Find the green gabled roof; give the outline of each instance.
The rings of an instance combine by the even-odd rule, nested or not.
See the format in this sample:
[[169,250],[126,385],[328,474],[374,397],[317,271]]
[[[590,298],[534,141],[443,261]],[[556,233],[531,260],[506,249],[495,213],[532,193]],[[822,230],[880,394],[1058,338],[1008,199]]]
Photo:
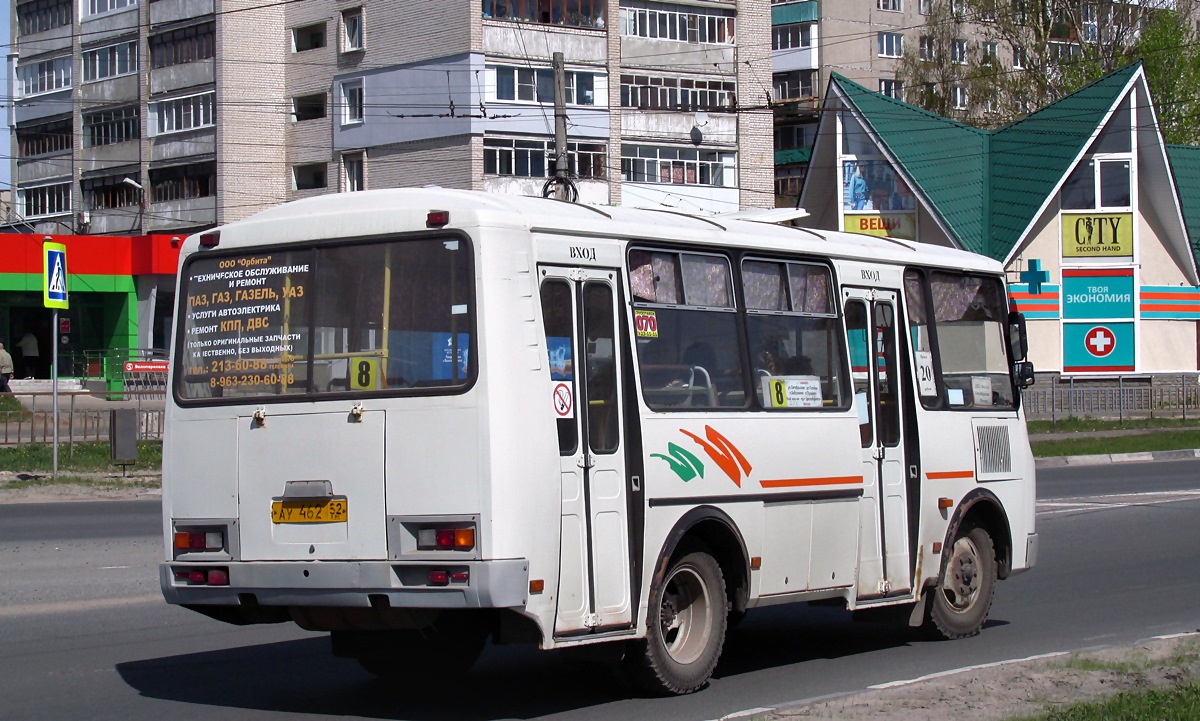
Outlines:
[[[835,73],[832,80],[908,176],[925,203],[961,247],[1001,261],[1005,259],[1101,123],[1141,64],[1139,60],[1009,125],[991,131],[979,130],[867,89]],[[1200,174],[1195,188],[1200,192]]]
[[1166,149],[1175,183],[1183,216],[1189,239],[1193,257],[1200,267],[1200,147],[1177,145],[1167,145]]
[[991,191],[991,240],[988,255],[999,260],[1005,258],[1097,130],[1104,118],[1141,65],[1139,61],[1112,73],[1011,124],[992,131],[990,135]]
[[834,72],[832,79],[846,99],[859,111],[862,119],[901,167],[902,171],[946,227],[965,249],[980,253],[984,250],[983,218],[985,149],[987,133],[870,90]]

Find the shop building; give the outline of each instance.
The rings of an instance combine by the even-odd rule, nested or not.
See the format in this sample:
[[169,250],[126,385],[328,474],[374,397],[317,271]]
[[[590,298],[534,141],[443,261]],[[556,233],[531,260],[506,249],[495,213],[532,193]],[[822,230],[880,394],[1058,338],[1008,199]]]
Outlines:
[[812,214],[802,222],[813,227],[908,239],[969,250],[999,260],[1007,268],[1014,307],[1029,318],[1030,357],[1039,371],[1074,377],[1193,372],[1200,368],[1200,148],[1167,145],[1159,132],[1153,103],[1140,62],[1134,63],[1007,126],[985,131],[916,108],[835,74],[829,86],[800,204]]

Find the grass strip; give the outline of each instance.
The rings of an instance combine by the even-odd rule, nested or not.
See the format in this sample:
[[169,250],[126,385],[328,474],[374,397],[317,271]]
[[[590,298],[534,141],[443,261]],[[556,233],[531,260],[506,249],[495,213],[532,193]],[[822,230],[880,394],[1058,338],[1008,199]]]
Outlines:
[[1107,437],[1093,437],[1087,436],[1058,440],[1040,440],[1032,439],[1031,446],[1035,457],[1046,457],[1182,450],[1200,448],[1200,429],[1196,430],[1160,431],[1144,434]]
[[[60,442],[59,453],[59,475],[66,474],[92,472],[108,472],[120,469],[110,459],[109,444],[104,442],[75,443],[73,452],[69,450],[68,445]],[[25,444],[0,448],[0,471],[6,471],[22,473],[50,471],[53,465],[51,444]],[[138,460],[127,468],[133,471],[160,471],[162,463],[162,441],[138,441]]]
[[1047,433],[1086,432],[1112,430],[1179,428],[1200,430],[1200,418],[1190,418],[1186,420],[1179,418],[1143,418],[1119,420],[1109,420],[1086,417],[1082,418],[1073,417],[1060,419],[1053,423],[1045,420],[1031,420],[1026,423],[1030,434]]
[[1103,702],[1091,703],[1079,703],[1050,711],[1043,715],[1023,718],[1014,721],[1194,721],[1200,718],[1200,684],[1192,682],[1172,689],[1121,693]]

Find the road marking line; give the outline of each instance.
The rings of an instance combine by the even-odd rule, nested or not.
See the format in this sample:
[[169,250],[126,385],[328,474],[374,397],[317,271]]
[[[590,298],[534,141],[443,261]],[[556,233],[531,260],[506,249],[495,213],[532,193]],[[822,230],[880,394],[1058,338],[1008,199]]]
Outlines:
[[165,603],[162,595],[157,593],[130,597],[68,601],[51,602],[4,606],[0,607],[0,619],[38,615],[72,613],[76,613],[107,609],[135,604]]

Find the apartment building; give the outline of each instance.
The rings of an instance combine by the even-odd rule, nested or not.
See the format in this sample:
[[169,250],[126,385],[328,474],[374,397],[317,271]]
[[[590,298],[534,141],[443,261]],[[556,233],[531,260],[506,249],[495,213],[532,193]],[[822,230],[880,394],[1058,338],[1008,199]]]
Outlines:
[[769,5],[766,0],[486,0],[404,3],[393,0],[28,0],[12,6],[12,148],[16,231],[96,234],[183,233],[239,219],[274,204],[315,194],[426,184],[537,195],[555,168],[552,55],[561,51],[566,63],[568,162],[581,201],[675,207],[693,212],[773,206],[770,108],[741,102],[744,89],[770,87]]

